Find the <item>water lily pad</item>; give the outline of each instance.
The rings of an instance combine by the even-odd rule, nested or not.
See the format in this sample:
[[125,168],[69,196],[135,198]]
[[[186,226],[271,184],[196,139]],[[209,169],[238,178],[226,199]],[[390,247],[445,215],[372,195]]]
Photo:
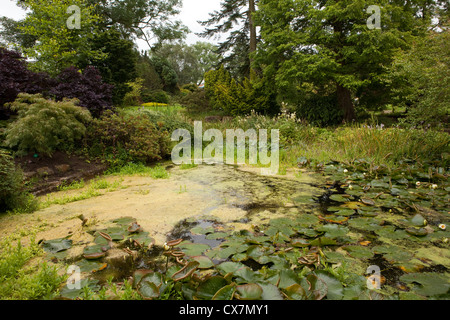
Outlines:
[[375,232],[378,236],[394,240],[399,240],[404,239],[408,237],[408,235],[405,230],[401,229],[399,229],[396,227],[392,225],[387,225],[389,226],[384,226],[380,229],[375,231]]
[[382,180],[372,180],[370,184],[372,188],[389,188],[389,184],[386,182]]
[[60,290],[60,296],[67,299],[75,299],[83,296],[84,290],[85,286],[86,287],[93,291],[97,291],[101,288],[98,284],[98,280],[89,279],[85,278],[73,284],[70,284],[70,288],[67,284]]
[[96,272],[101,270],[105,268],[106,266],[106,264],[102,262],[100,262],[93,260],[89,260],[83,259],[75,264],[79,267],[80,267],[80,271],[83,272]]
[[206,269],[210,268],[214,266],[214,264],[210,258],[206,256],[194,256],[189,259],[199,262],[199,264],[198,268],[201,269]]
[[234,282],[230,284],[225,286],[218,290],[212,298],[212,300],[232,300],[236,289],[236,285]]
[[413,258],[413,255],[403,248],[395,245],[379,245],[381,246],[377,246],[373,247],[373,251],[376,253],[383,254],[383,257],[389,262],[395,264],[401,264],[408,261]]
[[355,212],[355,211],[351,209],[342,209],[340,210],[339,210],[333,213],[336,215],[339,216],[350,216],[356,213]]
[[128,232],[133,233],[138,233],[143,230],[142,229],[141,226],[137,223],[136,222],[132,222],[128,228],[127,229]]
[[382,221],[376,218],[366,217],[358,217],[360,218],[356,218],[349,221],[349,226],[353,227],[358,229],[370,231],[375,231],[381,229],[382,227],[381,225]]
[[154,283],[148,280],[144,279],[140,281],[138,291],[142,298],[146,300],[151,300],[159,297],[160,294],[158,286]]
[[346,216],[345,216],[327,215],[325,216],[319,216],[319,219],[327,222],[332,223],[342,224],[348,221],[350,217]]
[[263,293],[263,290],[260,285],[259,285],[255,283],[247,283],[249,284],[238,285],[236,288],[236,295],[238,299],[243,300],[256,300],[260,299]]
[[233,273],[240,269],[246,268],[247,267],[243,264],[238,262],[234,262],[226,261],[227,262],[220,263],[220,264],[216,266],[216,269],[223,275],[230,273]]
[[412,273],[400,276],[400,281],[404,282],[408,284],[412,284],[412,290],[416,292],[417,294],[425,296],[432,296],[444,294],[448,293],[450,286],[449,277],[444,275],[433,273]]
[[192,274],[198,267],[200,264],[199,262],[195,261],[190,261],[181,269],[175,273],[173,274],[171,278],[175,281],[178,281],[186,278]]
[[291,242],[292,246],[297,247],[305,247],[310,246],[310,241],[302,238],[293,238],[295,239],[291,239]]
[[99,259],[105,256],[106,254],[106,252],[93,252],[95,253],[83,254],[83,256],[84,258],[90,260],[94,260]]
[[332,300],[339,300],[343,298],[343,286],[339,280],[338,280],[332,275],[328,272],[322,270],[318,270],[316,271],[315,272],[316,276],[326,284],[327,290],[327,296],[326,294],[327,299]]
[[225,286],[229,284],[228,283],[222,276],[212,276],[198,286],[196,294],[196,297],[202,299],[211,300],[218,291]]
[[124,217],[120,218],[117,219],[113,220],[112,221],[112,222],[123,226],[127,226],[136,221],[136,219],[132,217]]
[[360,199],[363,204],[371,206],[375,206],[375,201],[373,199],[367,198],[362,198]]
[[155,239],[151,237],[150,238],[149,232],[141,232],[137,234],[132,234],[134,235],[130,236],[130,239],[135,240],[142,246],[144,246],[146,247],[150,245],[155,243]]
[[336,239],[335,241],[334,239],[327,237],[320,237],[311,241],[311,246],[319,246],[321,247],[326,246],[337,245]]
[[427,235],[428,233],[428,231],[424,228],[417,228],[411,227],[404,230],[409,234],[416,236],[422,237]]
[[308,286],[307,294],[309,300],[320,300],[324,298],[327,294],[328,290],[327,291],[327,286],[325,282],[314,274],[309,274],[306,278],[302,279],[302,282],[307,284]]
[[263,290],[261,297],[262,300],[283,300],[283,297],[280,292],[277,286],[271,283],[267,283],[259,282],[258,284]]
[[206,239],[211,240],[223,239],[229,235],[229,233],[223,232],[215,232],[206,235]]
[[188,256],[195,256],[202,255],[206,250],[210,249],[210,246],[206,244],[184,242],[178,245],[178,247]]
[[328,198],[331,200],[338,202],[346,202],[350,201],[350,200],[342,195],[338,194],[333,194]]
[[[163,283],[163,277],[161,273],[157,272],[143,272],[141,279],[140,278],[139,283],[141,283],[144,281],[150,282],[154,284],[155,284],[155,286],[159,288]],[[136,272],[134,276],[136,277]],[[149,270],[144,270],[147,271]]]
[[342,248],[348,252],[350,256],[360,259],[367,259],[372,258],[374,254],[369,248],[360,246],[343,246]]
[[55,253],[63,251],[71,248],[72,244],[72,240],[64,238],[60,239],[57,239],[44,241],[42,244],[43,248],[46,252]]
[[334,224],[327,224],[317,228],[318,231],[325,232],[324,236],[332,239],[345,236],[349,233],[349,229],[346,227]]
[[319,220],[315,215],[311,214],[302,214],[298,216],[295,219],[296,224],[298,224],[302,226],[309,226],[317,224],[319,221]]
[[307,298],[307,294],[305,290],[300,284],[296,283],[293,284],[285,288],[283,291],[290,300],[306,300]]

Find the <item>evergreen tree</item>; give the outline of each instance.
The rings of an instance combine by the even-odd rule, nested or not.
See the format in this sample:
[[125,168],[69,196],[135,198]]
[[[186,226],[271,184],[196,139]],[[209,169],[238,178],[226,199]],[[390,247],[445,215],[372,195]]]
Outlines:
[[209,27],[200,36],[211,38],[220,34],[229,33],[227,39],[219,44],[217,52],[224,57],[220,63],[225,65],[236,78],[248,77],[251,73],[252,54],[256,51],[258,39],[254,19],[254,14],[256,10],[256,0],[224,0],[221,4],[221,10],[210,14],[210,19],[205,21],[199,22],[204,26]]
[[[297,103],[309,95],[334,96],[346,122],[355,119],[355,97],[362,101],[369,101],[375,96],[380,104],[380,96],[384,94],[381,77],[392,61],[396,49],[408,48],[414,36],[421,36],[433,17],[427,12],[433,12],[439,1],[399,1],[381,0],[377,1],[353,0],[326,1],[308,0],[260,0],[256,16],[257,22],[261,27],[262,40],[257,55],[257,62],[264,67],[264,74],[276,84],[279,93],[285,93],[284,98],[289,97],[292,102]],[[380,9],[380,16],[371,16],[372,12],[368,10],[370,5],[377,5]],[[379,20],[380,28],[372,23]]]

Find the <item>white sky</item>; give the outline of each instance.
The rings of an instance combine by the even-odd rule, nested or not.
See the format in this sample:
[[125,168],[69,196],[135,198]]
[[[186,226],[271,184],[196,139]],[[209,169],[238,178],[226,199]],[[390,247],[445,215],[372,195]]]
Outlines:
[[[209,39],[205,38],[198,38],[195,34],[203,31],[203,27],[196,21],[203,21],[209,19],[209,13],[211,13],[215,10],[219,10],[221,0],[183,0],[183,6],[180,15],[176,18],[183,22],[192,32],[187,36],[186,43],[191,44],[200,41],[208,41],[216,43],[218,42],[213,38]],[[0,0],[0,16],[5,16],[17,20],[21,19],[25,17],[25,11],[17,6],[15,0]],[[146,44],[139,41],[138,44],[141,49],[148,49]]]

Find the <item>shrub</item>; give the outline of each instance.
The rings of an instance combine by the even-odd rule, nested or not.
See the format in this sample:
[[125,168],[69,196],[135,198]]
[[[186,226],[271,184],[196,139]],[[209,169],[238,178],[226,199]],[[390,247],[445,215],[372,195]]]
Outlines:
[[93,117],[98,118],[104,111],[112,108],[112,90],[113,86],[103,82],[99,71],[94,67],[88,67],[81,73],[74,67],[69,67],[56,77],[58,84],[51,89],[50,93],[57,101],[61,101],[65,98],[71,99],[75,98],[79,100],[79,105],[88,109]]
[[20,92],[32,93],[39,93],[48,91],[53,82],[47,74],[43,73],[35,73],[27,69],[27,64],[24,58],[17,52],[5,49],[6,48],[0,48],[0,119],[8,119],[10,115],[10,110],[4,108],[4,105],[15,100]]
[[207,99],[205,90],[201,89],[196,89],[196,90],[188,93],[183,97],[181,98],[180,103],[182,105],[186,107],[191,111],[206,111],[210,109],[210,105],[208,99]]
[[127,106],[136,106],[141,105],[143,101],[141,97],[144,79],[138,78],[133,82],[128,83],[128,85],[131,89],[132,90],[125,94],[125,96],[123,100],[123,104]]
[[326,127],[324,126],[336,125],[342,123],[343,117],[342,111],[338,108],[338,104],[336,96],[325,96],[313,95],[306,99],[299,104],[296,113],[299,118],[305,120],[311,124],[317,126]]
[[28,212],[32,211],[37,207],[37,203],[33,196],[28,193],[24,190],[23,175],[22,171],[16,168],[12,156],[4,150],[0,149],[0,212],[4,212],[10,210],[16,210],[24,212]]
[[169,140],[168,135],[164,132],[159,130],[147,116],[142,114],[138,115],[118,115],[108,110],[100,119],[95,119],[89,129],[85,140],[92,156],[101,156],[108,161],[114,166],[120,166],[129,161],[148,163],[159,160],[169,154]]
[[182,86],[182,89],[189,90],[187,91],[193,92],[197,91],[198,87],[196,84],[192,83],[188,84],[186,84]]
[[415,126],[436,126],[447,127],[450,113],[450,32],[447,25],[442,32],[429,31],[427,36],[416,41],[413,45],[411,51],[400,52],[395,59],[390,71],[387,82],[392,88],[393,101],[400,106],[406,106],[408,111],[405,122]]
[[254,80],[244,79],[242,84],[231,77],[230,73],[222,66],[217,70],[212,70],[205,74],[205,85],[206,95],[212,108],[223,111],[228,114],[233,116],[250,114],[253,109],[256,113],[270,114],[276,114],[279,110],[273,91],[263,78],[259,79],[254,75]]
[[18,112],[18,119],[7,126],[5,144],[11,148],[17,148],[20,153],[25,153],[29,151],[50,155],[57,150],[67,150],[73,147],[76,141],[82,139],[86,131],[85,124],[91,121],[91,116],[88,110],[75,105],[77,100],[66,100],[61,102],[57,102],[43,98],[40,94],[33,95],[22,93],[21,92],[15,102],[10,104],[11,109]]
[[167,104],[169,104],[170,100],[168,94],[162,90],[158,90],[152,91],[145,90],[142,94],[142,100],[144,103],[153,102]]

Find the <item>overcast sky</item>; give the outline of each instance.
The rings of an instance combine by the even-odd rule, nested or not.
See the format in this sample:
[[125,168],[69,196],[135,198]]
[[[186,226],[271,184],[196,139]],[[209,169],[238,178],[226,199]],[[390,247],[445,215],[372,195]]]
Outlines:
[[[183,0],[183,7],[179,16],[178,19],[182,21],[191,31],[186,40],[189,45],[198,41],[204,41],[217,42],[217,40],[211,39],[199,38],[194,34],[203,31],[203,27],[196,21],[203,21],[209,19],[209,13],[211,13],[215,10],[219,10],[221,0]],[[5,16],[17,20],[25,17],[25,11],[18,7],[15,0],[0,0],[0,16]],[[148,49],[146,45],[139,42],[138,44],[141,49]]]

